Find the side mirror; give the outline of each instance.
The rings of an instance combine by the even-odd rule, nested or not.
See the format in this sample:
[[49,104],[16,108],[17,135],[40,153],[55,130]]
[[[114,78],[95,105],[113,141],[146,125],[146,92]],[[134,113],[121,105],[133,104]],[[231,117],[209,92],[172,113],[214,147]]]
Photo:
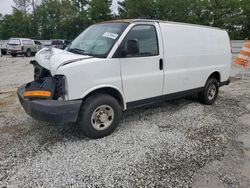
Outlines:
[[124,50],[125,55],[135,55],[139,53],[139,47],[138,40],[136,39],[131,39],[127,41],[125,45],[125,52]]

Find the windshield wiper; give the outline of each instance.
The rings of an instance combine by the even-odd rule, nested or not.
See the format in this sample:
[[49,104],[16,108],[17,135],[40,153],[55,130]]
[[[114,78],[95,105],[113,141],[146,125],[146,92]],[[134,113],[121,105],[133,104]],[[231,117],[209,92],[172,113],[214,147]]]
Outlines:
[[69,48],[68,51],[71,52],[83,55],[86,55],[86,51],[82,49],[76,48]]

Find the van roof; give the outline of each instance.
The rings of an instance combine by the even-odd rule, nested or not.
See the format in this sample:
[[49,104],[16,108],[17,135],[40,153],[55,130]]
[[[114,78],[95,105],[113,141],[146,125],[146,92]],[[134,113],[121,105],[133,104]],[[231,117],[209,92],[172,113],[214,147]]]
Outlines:
[[117,23],[121,22],[128,23],[145,22],[151,22],[166,23],[170,24],[183,25],[190,26],[201,27],[213,29],[223,30],[223,29],[215,27],[208,26],[195,24],[187,23],[175,22],[169,21],[159,20],[143,19],[119,19],[117,20],[112,20],[101,22],[104,23]]

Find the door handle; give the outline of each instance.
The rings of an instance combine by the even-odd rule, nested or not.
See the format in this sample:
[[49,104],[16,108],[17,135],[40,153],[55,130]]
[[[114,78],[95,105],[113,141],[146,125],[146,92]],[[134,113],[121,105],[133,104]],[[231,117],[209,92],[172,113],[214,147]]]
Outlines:
[[160,59],[159,62],[159,69],[162,70],[163,70],[163,59]]

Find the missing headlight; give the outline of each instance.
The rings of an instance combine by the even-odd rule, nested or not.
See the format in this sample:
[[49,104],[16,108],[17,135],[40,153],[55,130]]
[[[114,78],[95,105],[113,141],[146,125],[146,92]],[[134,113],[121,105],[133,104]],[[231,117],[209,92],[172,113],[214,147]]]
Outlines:
[[24,97],[31,99],[31,100],[36,99],[51,99],[55,98],[53,97],[56,90],[56,84],[55,80],[51,77],[46,77],[48,78],[43,78],[43,82],[35,81],[31,82],[27,84],[26,84],[25,88]]
[[31,61],[30,64],[32,64],[34,67],[34,80],[39,82],[43,82],[44,80],[44,78],[51,77],[52,77],[50,71],[46,69],[39,64],[35,61]]
[[52,78],[55,80],[56,85],[55,92],[53,98],[57,100],[65,100],[66,98],[66,80],[65,76],[61,75],[56,75]]

